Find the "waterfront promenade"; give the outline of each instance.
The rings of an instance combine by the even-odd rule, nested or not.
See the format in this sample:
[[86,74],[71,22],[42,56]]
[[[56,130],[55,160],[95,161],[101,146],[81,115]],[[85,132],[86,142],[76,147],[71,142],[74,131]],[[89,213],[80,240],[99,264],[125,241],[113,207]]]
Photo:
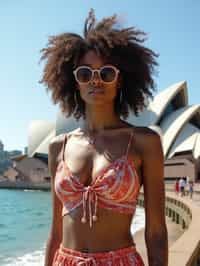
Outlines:
[[[173,222],[167,216],[166,218],[168,233],[169,248],[181,235],[182,235],[184,231],[181,227],[181,226]],[[134,240],[136,243],[137,248],[143,259],[144,259],[145,265],[148,265],[148,263],[146,249],[144,237],[144,229],[139,230],[141,231],[136,232],[134,236]]]
[[[169,251],[169,266],[188,266],[192,265],[193,266],[198,264],[186,264],[182,262],[188,254],[185,253],[194,251],[191,248],[196,246],[193,244],[199,241],[193,241],[199,232],[193,228],[198,228],[199,220],[200,216],[197,217],[198,213],[200,213],[200,193],[194,193],[192,200],[187,196],[182,197],[176,196],[174,192],[166,191],[166,196],[170,197],[175,198],[183,202],[193,210],[193,215],[192,220],[195,222],[191,226],[189,225],[188,229],[183,229],[181,225],[182,224],[178,224],[170,218],[166,216],[167,227],[168,231]],[[138,250],[141,255],[144,259],[145,265],[149,265],[148,264],[145,241],[144,238],[144,229],[142,229],[134,234],[134,238]],[[182,250],[179,248],[182,247]],[[200,237],[199,242],[200,244]]]

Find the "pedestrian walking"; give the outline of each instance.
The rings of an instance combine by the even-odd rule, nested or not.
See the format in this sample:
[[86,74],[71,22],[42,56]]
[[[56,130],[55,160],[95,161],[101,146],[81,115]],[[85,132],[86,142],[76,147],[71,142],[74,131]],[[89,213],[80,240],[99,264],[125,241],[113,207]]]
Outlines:
[[183,177],[179,180],[179,188],[181,195],[181,196],[185,196],[185,189],[186,183]]
[[191,179],[188,184],[189,192],[189,196],[191,200],[193,198],[194,184],[194,183]]
[[175,191],[176,195],[179,195],[179,182],[178,177],[175,182]]

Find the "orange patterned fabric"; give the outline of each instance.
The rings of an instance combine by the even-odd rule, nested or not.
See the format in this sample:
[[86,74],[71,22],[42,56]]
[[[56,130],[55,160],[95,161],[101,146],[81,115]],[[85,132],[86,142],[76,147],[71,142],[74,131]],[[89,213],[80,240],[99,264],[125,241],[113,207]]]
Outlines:
[[[134,214],[136,208],[138,193],[139,195],[140,185],[139,178],[135,169],[133,161],[128,158],[129,149],[133,135],[133,132],[131,132],[126,154],[117,159],[99,173],[89,186],[84,186],[84,184],[80,182],[78,177],[72,174],[64,159],[64,151],[67,135],[65,135],[65,140],[63,146],[63,159],[58,167],[55,179],[55,190],[58,197],[63,204],[63,215],[67,214],[81,205],[83,209],[83,215],[81,220],[83,223],[87,222],[87,215],[90,228],[97,219],[97,208],[100,207],[126,214]],[[87,212],[88,209],[88,216]]]
[[53,266],[144,266],[144,263],[142,259],[136,250],[134,246],[129,247],[112,251],[97,253],[82,253],[82,252],[65,248],[61,245],[59,249],[57,251],[54,257]]

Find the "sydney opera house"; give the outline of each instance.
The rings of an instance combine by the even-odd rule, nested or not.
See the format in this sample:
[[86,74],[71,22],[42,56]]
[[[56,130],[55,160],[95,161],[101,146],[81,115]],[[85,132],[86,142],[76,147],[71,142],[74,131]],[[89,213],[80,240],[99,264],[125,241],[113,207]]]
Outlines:
[[[154,97],[153,101],[149,102],[148,107],[137,117],[131,114],[127,120],[137,126],[146,126],[151,128],[157,132],[161,137],[165,159],[165,167],[164,175],[166,180],[170,180],[178,177],[188,177],[188,178],[196,181],[200,181],[200,105],[190,105],[188,102],[188,94],[187,83],[184,81],[175,84],[161,91]],[[77,122],[72,118],[65,118],[60,112],[55,123],[51,123],[44,121],[33,121],[29,127],[28,146],[28,156],[47,162],[48,145],[51,139],[55,136],[68,131],[72,130],[81,124],[81,121]]]

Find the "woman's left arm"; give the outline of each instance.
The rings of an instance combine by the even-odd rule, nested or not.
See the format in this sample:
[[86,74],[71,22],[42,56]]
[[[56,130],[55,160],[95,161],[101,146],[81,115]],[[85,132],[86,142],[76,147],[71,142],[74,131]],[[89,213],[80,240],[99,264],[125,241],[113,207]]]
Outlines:
[[147,249],[148,256],[149,266],[168,266],[168,240],[166,223],[165,218],[165,200],[164,177],[164,159],[160,136],[156,133],[151,130],[146,130],[148,131],[144,139],[143,145],[142,160],[142,171],[144,192],[145,214],[145,238]]

